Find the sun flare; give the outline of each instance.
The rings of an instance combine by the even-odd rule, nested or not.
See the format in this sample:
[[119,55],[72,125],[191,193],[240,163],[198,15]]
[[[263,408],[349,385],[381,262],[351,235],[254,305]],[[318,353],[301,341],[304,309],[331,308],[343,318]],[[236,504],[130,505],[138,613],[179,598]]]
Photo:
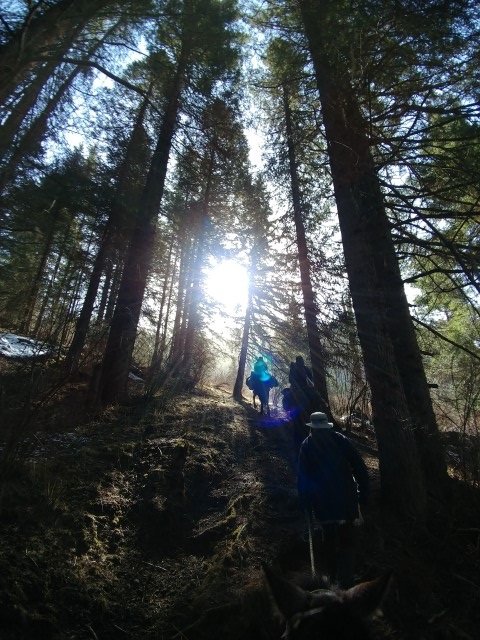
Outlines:
[[206,289],[209,296],[224,307],[225,311],[233,311],[239,306],[243,309],[247,303],[248,289],[248,274],[245,268],[240,264],[232,259],[219,262],[209,269],[206,275]]

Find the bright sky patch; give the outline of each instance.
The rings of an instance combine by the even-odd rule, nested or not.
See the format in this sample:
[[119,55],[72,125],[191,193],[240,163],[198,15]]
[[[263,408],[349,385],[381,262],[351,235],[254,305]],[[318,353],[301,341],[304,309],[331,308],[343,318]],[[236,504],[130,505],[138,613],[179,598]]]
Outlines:
[[206,289],[209,296],[224,307],[224,311],[233,313],[238,306],[245,308],[247,302],[248,290],[248,275],[246,269],[240,264],[233,260],[226,260],[218,263],[209,269],[206,273]]

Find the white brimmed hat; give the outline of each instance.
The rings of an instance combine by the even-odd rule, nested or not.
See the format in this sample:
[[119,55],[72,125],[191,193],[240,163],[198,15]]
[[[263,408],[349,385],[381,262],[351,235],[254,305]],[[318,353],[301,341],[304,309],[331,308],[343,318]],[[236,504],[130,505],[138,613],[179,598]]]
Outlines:
[[320,429],[325,428],[323,429],[333,428],[333,423],[328,422],[326,414],[321,412],[313,412],[310,417],[310,422],[306,424],[313,429]]

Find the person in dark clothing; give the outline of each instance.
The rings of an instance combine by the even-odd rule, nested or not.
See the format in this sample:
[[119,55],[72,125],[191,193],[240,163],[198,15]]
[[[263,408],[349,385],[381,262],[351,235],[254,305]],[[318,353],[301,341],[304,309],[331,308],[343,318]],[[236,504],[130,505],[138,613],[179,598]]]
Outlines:
[[293,426],[294,445],[298,453],[301,444],[309,433],[309,428],[307,422],[311,413],[315,411],[326,410],[325,404],[320,395],[314,386],[312,372],[310,368],[306,366],[303,357],[298,355],[295,361],[290,364],[289,379],[292,399],[295,410],[291,413]]
[[356,527],[363,522],[359,506],[366,504],[369,492],[369,478],[367,468],[360,454],[351,442],[342,434],[333,429],[333,424],[328,422],[326,414],[319,412],[313,412],[307,425],[311,428],[311,432],[301,445],[298,464],[298,491],[300,502],[307,512],[311,524],[313,515],[320,524],[321,545],[326,569],[332,583],[338,583],[343,590],[353,586],[354,562],[356,540]]
[[311,369],[305,365],[304,358],[300,355],[296,357],[295,363],[292,362],[290,366],[289,378],[289,382],[292,386],[292,390],[300,390],[305,391],[313,387],[313,379]]

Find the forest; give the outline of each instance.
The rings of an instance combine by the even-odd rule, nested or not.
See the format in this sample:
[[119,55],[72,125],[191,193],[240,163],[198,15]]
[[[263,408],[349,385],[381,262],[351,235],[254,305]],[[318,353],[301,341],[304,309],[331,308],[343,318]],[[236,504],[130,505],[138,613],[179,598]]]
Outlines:
[[[471,640],[478,636],[480,543],[480,21],[475,0],[0,0],[0,637],[6,639],[215,638],[272,640],[283,635],[277,617],[258,611],[262,561],[272,562],[287,576],[310,568],[304,518],[295,496],[295,456],[291,418],[281,393],[289,385],[289,364],[303,355],[328,418],[359,447],[372,476],[374,491],[363,529],[358,579],[370,579],[394,571],[382,618],[373,621],[372,638]],[[277,380],[266,416],[254,409],[245,381],[260,355]],[[35,346],[26,357],[9,350],[12,338]]]

